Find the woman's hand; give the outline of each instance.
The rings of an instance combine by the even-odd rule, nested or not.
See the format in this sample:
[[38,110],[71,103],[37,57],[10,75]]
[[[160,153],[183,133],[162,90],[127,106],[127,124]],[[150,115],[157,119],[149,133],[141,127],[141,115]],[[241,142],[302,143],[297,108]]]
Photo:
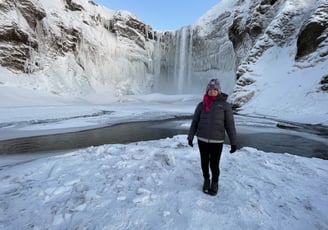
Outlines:
[[188,145],[192,147],[193,147],[193,141],[189,139],[188,140]]
[[237,146],[235,145],[231,145],[231,148],[230,153],[234,153],[237,149]]

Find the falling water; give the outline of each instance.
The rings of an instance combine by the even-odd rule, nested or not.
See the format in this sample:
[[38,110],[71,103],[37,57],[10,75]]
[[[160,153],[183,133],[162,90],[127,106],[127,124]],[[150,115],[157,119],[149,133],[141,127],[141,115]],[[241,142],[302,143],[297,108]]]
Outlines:
[[183,81],[186,74],[186,67],[188,63],[186,63],[186,56],[188,55],[186,47],[187,28],[185,27],[183,27],[179,33],[177,37],[178,41],[177,40],[178,47],[181,49],[177,49],[178,52],[176,56],[178,59],[176,62],[177,66],[176,67],[175,81],[177,84],[177,86],[178,92],[182,92],[183,88]]
[[218,33],[215,37],[201,36],[193,31],[193,27],[187,26],[173,32],[162,33],[156,46],[154,62],[154,74],[155,78],[153,91],[162,93],[187,94],[202,93],[209,79],[215,77],[220,78],[221,86],[225,93],[231,93],[235,84],[235,69],[236,71],[234,49],[232,44],[228,37],[222,31],[222,34]]
[[169,34],[162,34],[158,42],[162,45],[157,46],[155,53],[159,54],[161,55],[156,55],[155,68],[154,73],[156,78],[154,90],[159,92],[179,94],[182,93],[190,93],[190,89],[192,85],[190,81],[192,77],[191,65],[192,61],[192,39],[191,30],[189,26],[180,28],[181,29]]
[[175,70],[174,81],[177,88],[177,92],[180,93],[185,93],[189,91],[189,87],[190,71],[191,65],[190,67],[191,59],[191,39],[190,28],[188,27],[182,27],[181,29],[177,31],[176,41],[176,45],[175,66]]

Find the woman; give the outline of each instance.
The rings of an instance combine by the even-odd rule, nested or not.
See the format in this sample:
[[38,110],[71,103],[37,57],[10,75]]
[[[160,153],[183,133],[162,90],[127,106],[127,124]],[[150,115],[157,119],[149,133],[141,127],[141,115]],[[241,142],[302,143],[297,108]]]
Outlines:
[[[237,148],[236,143],[236,132],[234,119],[231,104],[226,101],[228,95],[221,93],[219,79],[211,79],[206,88],[206,93],[204,96],[203,101],[199,103],[195,110],[188,136],[188,144],[193,148],[193,139],[195,135],[197,135],[199,151],[200,151],[201,167],[204,179],[203,192],[212,195],[216,195],[218,191],[218,183],[220,171],[219,166],[220,159],[226,131],[229,137],[231,146],[230,154],[231,153],[235,152]],[[210,168],[212,177],[212,183],[210,180],[209,168]]]

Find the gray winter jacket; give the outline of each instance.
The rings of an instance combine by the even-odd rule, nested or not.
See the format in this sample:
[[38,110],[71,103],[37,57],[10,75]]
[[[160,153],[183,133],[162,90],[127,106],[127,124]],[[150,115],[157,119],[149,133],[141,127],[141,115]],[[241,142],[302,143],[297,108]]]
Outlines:
[[225,137],[225,131],[228,134],[231,145],[237,145],[235,124],[232,109],[231,104],[226,101],[228,95],[224,94],[220,94],[210,107],[210,111],[206,112],[202,102],[199,103],[196,108],[194,114],[188,136],[188,140],[193,140],[195,135],[199,138],[211,141],[217,142],[224,141]]

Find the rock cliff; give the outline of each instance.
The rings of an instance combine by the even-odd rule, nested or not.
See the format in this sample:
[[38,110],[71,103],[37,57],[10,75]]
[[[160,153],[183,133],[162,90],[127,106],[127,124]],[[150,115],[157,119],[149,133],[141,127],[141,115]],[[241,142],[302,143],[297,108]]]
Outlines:
[[[48,91],[56,94],[85,95],[91,92],[111,91],[113,95],[121,95],[147,93],[156,91],[172,93],[202,93],[208,79],[215,76],[219,77],[226,92],[231,94],[235,108],[239,108],[248,103],[256,94],[256,85],[259,80],[255,67],[263,58],[264,54],[273,47],[287,48],[293,57],[294,67],[300,69],[308,68],[322,62],[327,63],[328,45],[327,31],[328,7],[327,1],[321,0],[296,1],[288,0],[231,0],[230,7],[224,8],[220,2],[195,24],[173,31],[156,31],[128,11],[111,11],[91,1],[79,0],[22,0],[18,1],[4,0],[0,3],[0,65],[17,75],[22,73],[25,78],[34,79],[30,87],[37,90],[46,87]],[[327,74],[314,80],[318,91],[327,91]],[[0,83],[10,85],[10,79],[7,78]]]

